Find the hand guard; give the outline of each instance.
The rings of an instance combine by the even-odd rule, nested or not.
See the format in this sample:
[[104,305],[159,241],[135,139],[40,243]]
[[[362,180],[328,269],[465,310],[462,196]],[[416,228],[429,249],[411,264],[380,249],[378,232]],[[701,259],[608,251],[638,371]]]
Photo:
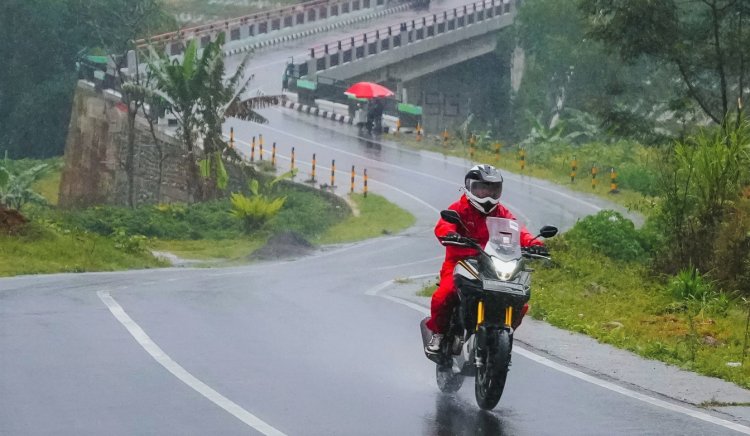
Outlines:
[[455,232],[451,232],[446,235],[442,238],[440,239],[444,242],[458,242],[462,239],[461,235]]
[[527,247],[526,251],[530,254],[547,257],[549,257],[549,252],[546,246],[540,245],[535,245]]

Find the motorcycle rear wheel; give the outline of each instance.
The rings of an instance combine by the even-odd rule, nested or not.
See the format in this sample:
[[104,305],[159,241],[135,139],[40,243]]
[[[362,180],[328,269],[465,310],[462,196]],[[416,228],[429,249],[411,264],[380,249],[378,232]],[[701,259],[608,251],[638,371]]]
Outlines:
[[478,405],[481,409],[490,410],[494,408],[498,403],[504,391],[510,359],[511,347],[509,334],[507,330],[499,330],[496,337],[497,345],[493,368],[486,364],[478,368],[475,380],[475,397]]
[[460,389],[464,381],[464,376],[459,373],[457,374],[453,372],[452,366],[436,365],[436,378],[437,384],[441,392],[446,393],[455,393]]

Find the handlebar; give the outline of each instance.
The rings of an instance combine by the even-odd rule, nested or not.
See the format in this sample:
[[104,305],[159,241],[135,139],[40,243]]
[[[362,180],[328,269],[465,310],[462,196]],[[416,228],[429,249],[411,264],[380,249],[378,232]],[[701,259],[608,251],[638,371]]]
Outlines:
[[[448,245],[459,246],[477,249],[483,254],[486,254],[483,249],[476,240],[466,237],[458,235],[451,235],[439,239],[443,245]],[[521,249],[523,257],[530,259],[538,259],[551,260],[550,256],[530,252],[529,247],[522,247]]]

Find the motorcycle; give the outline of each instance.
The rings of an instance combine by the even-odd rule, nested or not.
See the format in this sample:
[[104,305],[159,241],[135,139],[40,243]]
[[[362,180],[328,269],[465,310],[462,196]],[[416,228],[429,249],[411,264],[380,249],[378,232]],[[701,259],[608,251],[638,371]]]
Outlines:
[[[521,248],[519,224],[514,220],[492,217],[486,219],[490,239],[484,248],[475,241],[462,236],[455,236],[442,239],[441,244],[475,248],[480,253],[477,257],[459,261],[454,270],[454,281],[460,303],[455,306],[439,352],[435,354],[425,352],[426,356],[436,363],[436,378],[439,389],[443,392],[450,393],[458,391],[462,385],[465,377],[475,377],[475,395],[478,406],[489,411],[496,406],[503,393],[510,364],[513,341],[513,319],[520,317],[522,308],[530,300],[530,286],[531,270],[525,265],[528,259],[551,259]],[[457,212],[445,209],[440,215],[444,220],[465,228]],[[536,237],[550,238],[557,234],[558,228],[544,225]],[[424,347],[429,341],[432,333],[425,324],[429,318],[425,318],[420,325]]]

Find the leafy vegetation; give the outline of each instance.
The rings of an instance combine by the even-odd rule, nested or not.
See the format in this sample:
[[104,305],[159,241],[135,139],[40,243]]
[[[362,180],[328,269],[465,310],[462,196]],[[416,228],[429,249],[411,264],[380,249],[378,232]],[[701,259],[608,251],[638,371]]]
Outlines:
[[324,235],[312,241],[323,244],[353,241],[396,233],[413,225],[416,220],[413,215],[391,203],[381,196],[369,194],[365,200],[362,194],[353,194],[349,196],[355,203],[360,212],[360,216],[352,216],[331,227]]
[[21,235],[8,236],[0,234],[0,276],[9,276],[21,274],[34,274],[64,272],[111,271],[132,268],[147,268],[167,266],[167,264],[152,257],[137,238],[133,240],[128,237],[111,238],[77,230],[66,229],[52,222],[42,220],[28,224]]
[[[250,79],[240,84],[248,56],[240,64],[236,71],[227,78],[222,47],[225,35],[221,32],[216,39],[199,50],[197,40],[190,41],[181,60],[172,60],[167,53],[152,50],[148,68],[155,79],[155,89],[141,88],[144,94],[153,93],[158,95],[165,109],[175,115],[179,125],[179,135],[187,152],[186,163],[189,169],[187,182],[188,190],[195,199],[215,199],[226,185],[227,177],[223,162],[224,158],[239,160],[239,156],[227,144],[223,137],[222,126],[228,116],[265,124],[266,119],[258,113],[257,109],[278,103],[278,96],[259,95],[241,100]],[[203,158],[199,162],[195,143],[200,139],[203,146]]]
[[[0,152],[8,151],[10,158],[40,158],[62,155],[69,120],[75,82],[82,55],[101,53],[103,48],[119,48],[134,35],[157,33],[172,26],[169,18],[160,13],[160,2],[153,0],[106,0],[91,2],[76,0],[10,0],[3,3],[0,15],[0,55],[4,61],[0,64],[0,127]],[[135,15],[127,12],[134,8],[140,8],[145,2],[154,4],[141,17],[148,19],[137,22],[131,21]],[[104,41],[98,35],[105,36]]]

